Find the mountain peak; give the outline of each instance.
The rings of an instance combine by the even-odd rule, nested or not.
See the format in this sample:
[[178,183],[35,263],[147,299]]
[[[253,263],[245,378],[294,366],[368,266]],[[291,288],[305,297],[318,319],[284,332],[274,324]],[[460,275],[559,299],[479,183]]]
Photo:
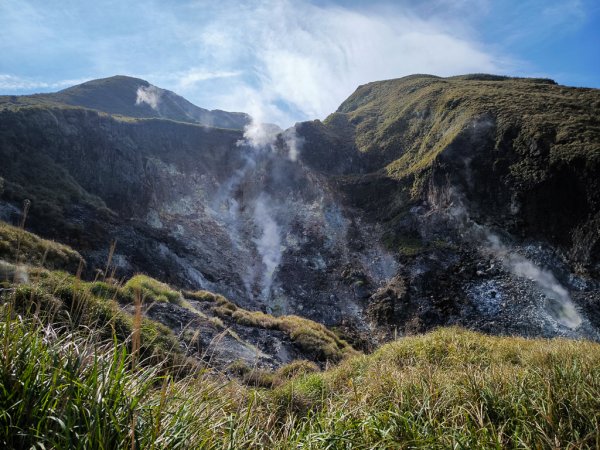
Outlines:
[[197,106],[171,91],[157,87],[142,79],[121,75],[92,80],[63,90],[53,95],[62,103],[94,109],[113,114],[117,114],[139,118],[161,118],[200,124],[213,127],[241,129],[250,122],[250,117],[243,113],[234,113],[217,110],[211,111]]
[[244,113],[215,110],[211,111],[197,106],[171,91],[155,86],[143,79],[122,75],[116,75],[111,77],[91,80],[62,90],[55,93],[19,97],[22,103],[32,103],[39,104],[39,100],[46,100],[53,104],[60,104],[93,109],[107,113],[137,118],[159,118],[191,123],[220,128],[243,129],[251,120],[250,116]]

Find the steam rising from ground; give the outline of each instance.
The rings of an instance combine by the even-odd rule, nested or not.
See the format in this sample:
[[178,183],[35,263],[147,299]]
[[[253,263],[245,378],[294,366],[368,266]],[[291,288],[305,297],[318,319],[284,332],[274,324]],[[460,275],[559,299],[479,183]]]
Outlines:
[[[282,131],[277,127],[261,121],[264,111],[260,102],[256,102],[252,111],[252,122],[246,126],[242,138],[237,143],[240,159],[235,162],[235,169],[224,179],[215,181],[216,191],[211,195],[209,211],[218,224],[226,229],[233,255],[232,267],[242,284],[246,301],[279,313],[299,312],[309,304],[311,313],[339,302],[336,293],[352,297],[355,287],[330,285],[325,288],[318,283],[332,278],[336,268],[351,266],[376,285],[383,285],[397,273],[396,261],[375,242],[380,231],[361,223],[360,218],[347,219],[332,193],[328,189],[326,181],[307,171],[300,159],[303,142],[295,127]],[[330,314],[329,319],[336,320],[344,314],[355,315],[362,310],[350,300]],[[369,245],[359,252],[349,248],[350,237],[347,231],[351,225],[353,236],[358,233]]]
[[568,292],[550,271],[541,268],[529,259],[523,256],[502,241],[499,236],[493,233],[486,227],[476,223],[470,217],[460,195],[452,187],[438,191],[436,198],[430,198],[430,202],[439,209],[443,205],[450,205],[446,211],[458,226],[461,233],[466,239],[479,244],[483,251],[492,255],[501,262],[505,269],[517,277],[525,278],[533,282],[536,286],[546,297],[546,305],[539,305],[560,324],[571,329],[575,329],[581,325],[582,319],[575,307]]
[[0,281],[9,281],[19,283],[29,283],[29,275],[27,266],[23,265],[15,265],[8,262],[0,259]]
[[[273,208],[273,199],[265,193],[260,193],[258,197],[254,202],[253,221],[261,235],[253,240],[264,267],[261,276],[261,296],[263,300],[268,300],[276,271],[281,261],[284,249],[282,245],[281,230],[275,218]],[[262,111],[257,109],[250,124],[244,128],[244,140],[237,144],[249,146],[250,153],[246,155],[248,160],[242,173],[237,175],[239,183],[249,170],[255,169],[257,165],[257,160],[260,156],[270,158],[274,157],[276,150],[275,145],[277,137],[281,130],[276,126],[260,122],[259,118],[263,117]],[[246,284],[250,285],[247,279]]]
[[144,103],[148,105],[157,112],[158,110],[158,106],[160,102],[161,90],[155,86],[151,85],[147,86],[142,86],[138,87],[136,94],[137,95],[136,102],[136,106]]
[[248,145],[256,150],[263,149],[271,149],[275,142],[277,136],[280,131],[279,127],[269,124],[263,123],[253,116],[252,117],[251,122],[244,127],[244,140],[237,143],[240,145]]
[[488,233],[487,240],[489,244],[487,248],[489,250],[502,261],[503,264],[510,272],[519,277],[526,278],[534,282],[547,298],[547,302],[545,308],[559,323],[569,328],[574,329],[581,325],[582,320],[573,303],[567,290],[562,286],[551,272],[540,268],[530,260],[512,251],[500,241],[499,237],[491,233]]
[[261,256],[265,270],[262,277],[262,295],[263,299],[267,299],[269,295],[275,272],[281,261],[282,255],[282,250],[281,233],[280,228],[274,219],[268,205],[268,197],[262,193],[256,201],[253,218],[256,224],[261,230],[261,236],[254,240],[258,252]]
[[296,126],[290,128],[283,133],[283,138],[286,145],[288,149],[288,156],[291,161],[297,161],[298,156],[304,142],[303,138],[298,136],[296,132]]

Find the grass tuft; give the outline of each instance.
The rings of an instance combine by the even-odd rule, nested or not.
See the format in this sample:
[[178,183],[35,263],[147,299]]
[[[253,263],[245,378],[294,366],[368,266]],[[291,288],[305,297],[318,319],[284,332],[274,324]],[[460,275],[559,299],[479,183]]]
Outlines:
[[172,289],[171,287],[159,281],[145,275],[139,274],[133,277],[125,283],[124,288],[126,291],[132,294],[137,291],[141,292],[142,297],[145,302],[165,302],[177,304],[181,304],[183,298],[181,293]]

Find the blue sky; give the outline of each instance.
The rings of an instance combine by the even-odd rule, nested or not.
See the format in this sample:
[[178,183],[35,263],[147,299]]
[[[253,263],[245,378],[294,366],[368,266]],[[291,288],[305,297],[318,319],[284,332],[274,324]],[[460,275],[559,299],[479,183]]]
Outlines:
[[0,94],[19,94],[54,91],[90,79],[122,74],[143,78],[156,85],[177,92],[202,107],[249,112],[257,118],[287,126],[296,121],[326,117],[361,83],[419,73],[430,73],[443,76],[476,72],[549,77],[562,84],[600,88],[600,2],[596,0],[502,0],[398,0],[394,1],[276,0],[221,1],[183,0],[166,2],[146,0],[61,0],[0,0]]

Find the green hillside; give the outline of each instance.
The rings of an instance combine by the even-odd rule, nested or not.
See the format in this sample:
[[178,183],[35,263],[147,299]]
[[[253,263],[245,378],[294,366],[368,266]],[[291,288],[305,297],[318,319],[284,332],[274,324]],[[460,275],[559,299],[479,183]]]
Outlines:
[[[356,145],[360,151],[381,154],[391,175],[398,178],[424,169],[454,140],[476,120],[492,122],[482,126],[493,126],[497,138],[512,132],[516,145],[515,151],[520,154],[531,153],[530,157],[547,156],[552,163],[584,157],[598,159],[600,154],[600,119],[597,112],[600,107],[600,91],[593,89],[576,89],[558,85],[551,80],[539,79],[499,77],[487,75],[469,75],[446,78],[419,75],[399,79],[370,83],[359,87],[325,123],[333,123],[335,114],[346,114],[348,121],[355,125]],[[551,144],[550,155],[535,155],[535,149],[527,148],[540,141]],[[524,182],[536,176],[535,172],[524,170],[532,161],[521,161],[524,171],[520,174]],[[496,147],[497,152],[504,150]]]

